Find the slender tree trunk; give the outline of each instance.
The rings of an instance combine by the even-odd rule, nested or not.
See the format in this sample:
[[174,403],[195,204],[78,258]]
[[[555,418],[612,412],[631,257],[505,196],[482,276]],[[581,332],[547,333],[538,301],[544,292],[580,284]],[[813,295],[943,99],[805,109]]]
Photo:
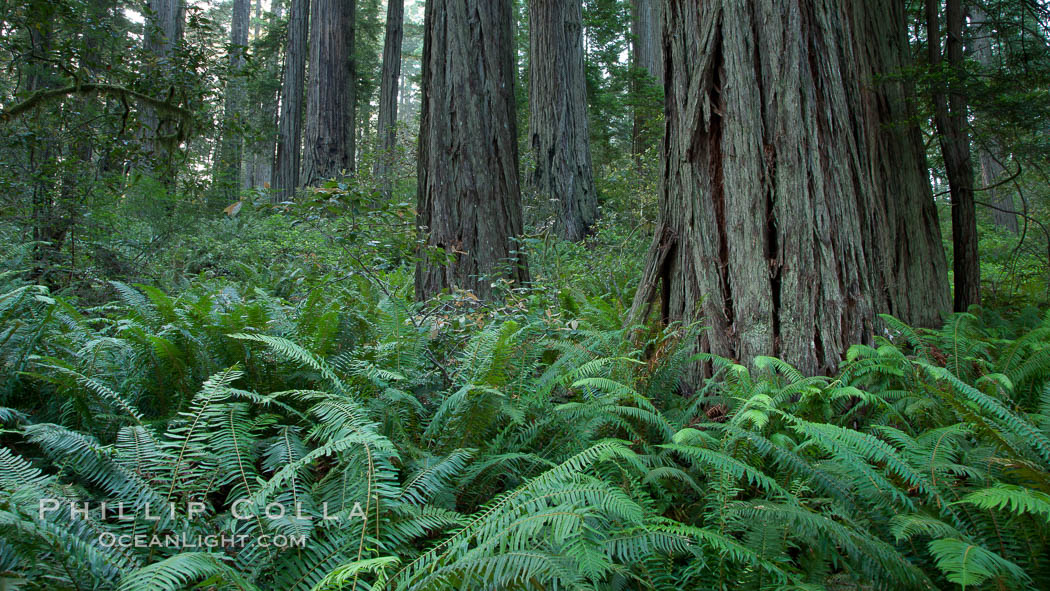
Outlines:
[[[268,181],[270,174],[266,169],[268,165],[272,163],[272,156],[269,160],[264,157],[268,140],[257,140],[249,143],[245,143],[247,150],[242,178],[242,188],[246,189],[261,186],[264,178]],[[252,31],[251,40],[256,43],[260,37],[262,17],[262,6],[263,0],[254,0],[254,15],[252,19]],[[262,100],[257,100],[251,105],[252,113],[260,113],[265,111],[268,105]]]
[[335,177],[351,169],[352,98],[351,93],[351,33],[354,2],[343,0],[313,0],[310,19],[310,74],[307,89],[305,143],[302,178],[303,185],[314,184],[325,178]]
[[[664,321],[703,319],[701,349],[748,364],[758,355],[778,355],[808,374],[834,371],[850,344],[872,342],[878,312],[895,310],[906,316],[926,305],[946,304],[943,263],[930,248],[936,241],[936,214],[924,176],[919,135],[882,130],[903,110],[899,87],[875,87],[875,75],[903,59],[903,12],[894,0],[842,3],[819,0],[674,0],[665,5],[666,131],[662,161],[660,221],[630,316],[631,323],[644,319],[659,285]],[[928,295],[906,288],[931,286]],[[894,195],[882,185],[906,192]],[[883,251],[896,240],[904,244]]]
[[531,181],[543,197],[560,201],[560,214],[557,227],[559,235],[566,240],[577,241],[585,237],[598,215],[597,195],[594,183],[589,139],[580,0],[530,0],[530,58],[529,62],[530,96],[530,141],[535,157],[535,167]]
[[[979,304],[980,272],[978,256],[973,165],[970,150],[967,116],[968,112],[965,94],[953,80],[952,84],[939,83],[934,98],[935,121],[949,183],[952,211],[954,296],[954,311],[965,312],[971,304]],[[941,55],[938,10],[938,0],[926,0],[927,35],[929,47],[929,61],[935,74],[960,73],[963,63],[963,41],[964,11],[960,0],[947,0],[945,14],[947,38]],[[941,67],[946,61],[947,71]]]
[[[280,112],[284,94],[284,87],[280,85],[273,91],[271,104],[265,106],[269,111],[274,133],[266,139],[263,153],[265,160],[263,169],[265,172],[259,174],[259,180],[256,186],[272,187],[277,159],[276,157],[279,140],[279,134]],[[284,70],[287,66],[286,48],[273,60],[272,69],[274,78],[284,80]],[[280,22],[283,17],[283,3],[279,0],[271,0],[272,18],[274,22]],[[300,86],[300,109],[301,107],[302,86]],[[304,79],[300,75],[300,80]]]
[[[61,240],[64,236],[57,205],[53,197],[53,182],[45,167],[54,164],[54,153],[60,149],[47,135],[39,132],[45,129],[38,109],[32,115],[32,128],[38,132],[29,144],[28,157],[29,170],[33,173],[31,187],[32,219],[32,240],[39,243],[33,249],[34,267],[29,275],[35,281],[44,283],[61,248]],[[25,90],[30,93],[47,88],[54,78],[53,68],[47,57],[50,51],[53,33],[52,20],[53,9],[45,4],[42,8],[38,5],[34,13],[44,17],[39,21],[33,22],[27,27],[29,35],[29,52],[25,78]]]
[[398,114],[394,121],[407,119],[407,109],[409,105],[408,100],[409,83],[408,76],[406,75],[401,77],[399,84],[398,97]]
[[[262,17],[262,0],[255,0],[255,9],[252,39],[254,40],[258,40],[260,36],[260,29]],[[274,0],[270,1],[274,3]]]
[[221,197],[220,206],[237,201],[242,184],[241,180],[244,142],[242,127],[244,118],[245,96],[244,82],[241,76],[246,60],[250,15],[250,0],[234,0],[230,39],[231,47],[229,58],[229,77],[227,83],[223,122],[220,139],[220,147],[216,164],[214,181]]
[[[973,56],[986,71],[994,68],[994,57],[991,38],[994,33],[987,15],[979,6],[973,5],[968,7],[975,32],[973,42]],[[1005,155],[996,138],[989,138],[987,145],[978,146],[978,159],[981,175],[981,182],[984,187],[991,187],[1002,181],[1008,171],[1004,168]],[[993,224],[1011,233],[1019,234],[1019,227],[1015,205],[1012,191],[1005,187],[996,187],[990,190],[992,194],[992,203],[996,208],[991,210]]]
[[[654,83],[662,88],[664,77],[664,68],[662,50],[662,26],[663,0],[632,0],[632,58],[634,67],[644,71],[652,81],[634,80],[634,92],[636,96],[644,95],[645,86]],[[652,125],[644,107],[635,107],[632,137],[632,150],[634,154],[641,154],[657,141],[648,130]]]
[[404,0],[388,0],[388,5],[382,62],[378,128],[379,140],[378,145],[379,151],[374,168],[374,175],[380,184],[382,193],[389,198],[392,191],[392,168],[395,156],[398,103],[398,91],[400,79],[401,59],[401,49],[403,36]]
[[300,185],[300,169],[302,121],[302,103],[304,84],[308,28],[309,0],[292,0],[289,13],[288,34],[283,78],[281,107],[278,125],[278,141],[272,183],[274,202],[289,201],[293,199],[296,190]]
[[349,119],[347,156],[349,163],[348,170],[352,172],[356,171],[358,123],[358,76],[356,50],[356,37],[357,21],[356,0],[348,2],[349,18],[349,27],[346,32],[349,51],[348,93],[350,106]]
[[[69,272],[67,286],[72,279],[76,269],[76,226],[82,206],[98,179],[94,161],[96,131],[79,125],[78,120],[97,115],[105,108],[97,97],[81,96],[71,97],[70,114],[61,118],[69,128],[61,136],[76,138],[67,148],[68,152],[63,168],[60,193],[57,205],[58,213],[52,231],[52,248],[61,248],[64,242],[69,246]],[[83,52],[80,57],[80,73],[88,80],[97,80],[97,65],[104,62],[98,50],[112,32],[112,17],[116,10],[115,0],[99,0],[88,7],[87,17],[94,26],[86,28],[83,38]],[[56,249],[52,256],[60,254]]]
[[513,59],[512,0],[428,0],[425,14],[422,82],[423,92],[418,163],[418,225],[423,233],[423,248],[416,268],[415,291],[417,299],[423,300],[449,288],[468,289],[484,299],[493,296],[493,282],[501,276],[520,285],[529,279],[525,261],[512,241],[523,229],[519,179],[514,84],[516,73]]

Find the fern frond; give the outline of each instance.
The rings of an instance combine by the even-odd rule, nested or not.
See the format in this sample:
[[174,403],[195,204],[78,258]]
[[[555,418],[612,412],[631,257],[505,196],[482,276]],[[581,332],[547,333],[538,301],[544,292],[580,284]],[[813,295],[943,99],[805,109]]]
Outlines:
[[179,554],[141,568],[123,577],[120,583],[119,591],[178,591],[193,583],[207,580],[213,583],[221,582],[243,591],[254,591],[258,589],[222,561],[221,555],[197,552],[190,552]]
[[964,587],[978,585],[990,578],[1004,579],[1025,585],[1032,581],[1027,574],[1017,565],[993,552],[975,544],[969,543],[957,538],[946,538],[932,541],[927,546],[936,559],[936,565],[946,576],[949,581]]
[[1050,525],[1050,495],[1034,490],[1015,485],[997,483],[995,486],[975,491],[966,495],[957,503],[968,503],[983,509],[991,509],[1006,510],[1014,514],[1030,514],[1040,516]]

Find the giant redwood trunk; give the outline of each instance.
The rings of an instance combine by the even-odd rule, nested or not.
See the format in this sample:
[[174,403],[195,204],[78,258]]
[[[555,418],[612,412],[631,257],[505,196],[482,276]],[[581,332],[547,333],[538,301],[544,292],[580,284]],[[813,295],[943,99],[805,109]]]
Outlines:
[[544,198],[559,200],[560,210],[557,227],[562,239],[577,241],[585,237],[598,214],[597,196],[594,182],[589,139],[580,0],[530,0],[530,142],[535,156],[535,166],[531,181]]
[[528,279],[525,261],[515,250],[513,238],[521,234],[523,226],[519,182],[515,103],[511,0],[428,0],[425,12],[421,118],[418,161],[418,225],[424,237],[416,269],[415,290],[417,299],[425,299],[447,288],[469,289],[482,298],[493,295],[492,282],[501,277],[520,285]]
[[396,131],[398,96],[401,62],[401,49],[403,36],[404,0],[388,0],[388,6],[381,71],[379,114],[378,123],[379,151],[374,168],[374,176],[380,181],[382,194],[389,197],[392,189],[392,166],[396,144]]
[[291,0],[289,14],[286,55],[282,84],[282,98],[278,123],[278,139],[272,183],[274,201],[278,202],[291,200],[299,186],[302,132],[302,103],[304,84],[308,28],[309,0]]
[[665,5],[666,133],[661,167],[661,217],[631,314],[633,322],[644,317],[659,287],[664,321],[703,319],[702,350],[748,363],[759,355],[777,355],[808,373],[831,372],[851,344],[870,342],[877,327],[876,313],[888,312],[918,324],[936,323],[947,304],[945,268],[920,137],[909,125],[905,88],[895,82],[878,82],[875,76],[899,70],[905,53],[903,8],[894,0],[843,3],[820,0],[673,0]]
[[352,109],[351,71],[352,33],[354,2],[350,0],[313,0],[311,4],[310,27],[310,71],[306,104],[306,123],[302,177],[302,184],[310,185],[326,178],[334,177],[352,168]]

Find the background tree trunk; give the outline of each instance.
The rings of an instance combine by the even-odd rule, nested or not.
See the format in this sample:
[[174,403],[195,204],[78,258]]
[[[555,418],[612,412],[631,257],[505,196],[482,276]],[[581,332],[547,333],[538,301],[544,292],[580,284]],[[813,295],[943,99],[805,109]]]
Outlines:
[[[255,10],[253,26],[252,37],[253,41],[259,39],[260,35],[260,30],[262,15],[262,4],[263,0],[255,0]],[[271,0],[271,6],[277,3],[273,0]]]
[[925,327],[940,327],[951,306],[946,260],[936,206],[932,193],[923,137],[916,121],[913,86],[897,75],[912,67],[907,31],[908,18],[904,6],[897,0],[868,0],[851,4],[856,29],[853,39],[853,55],[858,67],[860,120],[866,125],[860,150],[868,168],[870,198],[862,230],[877,259],[876,312],[890,314],[910,324]]
[[995,225],[1013,234],[1018,234],[1020,230],[1013,193],[1008,186],[994,186],[1010,176],[1003,163],[1005,156],[995,139],[989,139],[987,145],[978,147],[978,158],[982,187],[995,187],[988,190],[992,193],[991,203],[996,207],[991,209],[992,220]]
[[351,88],[351,30],[354,3],[346,0],[313,0],[310,18],[310,75],[307,87],[305,144],[302,177],[303,185],[312,185],[323,179],[334,177],[351,169],[351,119],[352,115]]
[[404,7],[404,0],[388,0],[388,5],[382,62],[378,127],[379,140],[378,145],[379,152],[374,168],[374,175],[380,184],[383,195],[389,197],[392,191],[392,167],[395,155],[398,102],[398,94],[401,65],[401,51],[403,35]]
[[[38,140],[29,143],[28,158],[29,169],[32,173],[31,195],[32,211],[32,240],[37,243],[33,250],[34,265],[29,277],[44,284],[58,257],[65,232],[59,207],[53,195],[51,174],[47,172],[46,167],[53,164],[54,156],[62,148],[41,132]],[[56,77],[53,66],[47,58],[51,48],[53,33],[53,8],[45,4],[42,10],[39,6],[31,6],[33,13],[43,17],[38,21],[32,22],[28,28],[29,40],[28,72],[25,81],[25,90],[30,93],[46,88],[53,83]],[[34,111],[32,128],[39,130],[45,129],[39,121],[40,113]]]
[[577,241],[584,238],[598,215],[597,195],[594,183],[589,139],[580,0],[530,0],[530,142],[536,159],[531,181],[543,197],[560,201],[559,234],[563,239]]
[[658,83],[662,83],[663,79],[662,31],[663,3],[659,0],[632,0],[633,17],[632,26],[632,52],[635,66],[644,70]]
[[347,90],[348,96],[349,110],[347,146],[348,171],[352,172],[356,170],[358,123],[358,75],[356,51],[356,39],[357,19],[356,0],[347,1],[349,13],[349,26],[346,32],[349,51],[348,86]]
[[[987,15],[977,4],[968,7],[974,32],[972,52],[974,57],[984,70],[988,71],[994,68],[994,57],[991,39],[995,32]],[[1006,157],[995,138],[990,138],[986,145],[978,145],[978,161],[980,168],[982,186],[991,187],[1002,181],[1007,174],[1004,164]],[[993,223],[1011,233],[1019,234],[1018,214],[1010,213],[1016,210],[1012,191],[1007,187],[997,187],[990,190],[992,194],[991,202],[997,209],[991,209]]]
[[[632,53],[633,65],[647,73],[656,84],[662,87],[664,80],[664,67],[662,51],[663,13],[663,0],[632,0]],[[632,136],[632,153],[641,154],[658,140],[646,131],[650,124],[644,109],[635,108]],[[645,81],[636,80],[634,84],[636,96],[641,94]]]
[[[420,301],[452,287],[470,290],[484,299],[493,295],[491,284],[496,277],[505,277],[519,285],[529,279],[524,258],[516,253],[512,239],[521,234],[523,226],[519,183],[514,82],[516,75],[513,59],[512,0],[429,0],[426,6],[422,82],[423,93],[419,150],[417,223],[423,233],[423,248],[416,268],[415,293]],[[456,258],[451,261],[433,260],[435,247]]]
[[[808,374],[834,371],[850,344],[871,342],[880,308],[909,312],[921,308],[920,302],[937,302],[937,295],[914,293],[888,281],[896,264],[908,282],[918,277],[937,287],[937,260],[922,261],[923,251],[935,242],[936,218],[927,188],[920,183],[922,162],[906,160],[922,151],[917,134],[879,133],[892,114],[894,92],[872,89],[872,70],[902,60],[881,52],[901,52],[902,29],[894,32],[892,43],[866,36],[871,29],[895,27],[893,0],[843,4],[809,0],[753,0],[734,2],[687,0],[667,3],[664,17],[667,69],[666,136],[662,165],[660,220],[630,317],[635,322],[649,309],[657,284],[661,284],[664,321],[704,319],[701,349],[749,364],[758,355],[778,355]],[[884,252],[883,223],[905,244]],[[924,214],[910,226],[898,218],[916,210]],[[875,57],[866,65],[857,66],[856,56],[866,51]],[[882,188],[883,183],[910,192],[899,197]],[[911,180],[905,184],[891,179],[902,172]],[[893,150],[897,145],[911,147],[904,155]],[[927,235],[905,235],[904,229]]]
[[223,121],[218,156],[215,166],[214,180],[221,199],[219,206],[226,205],[238,199],[241,186],[241,180],[244,142],[241,122],[244,116],[245,96],[244,81],[241,73],[246,61],[250,16],[250,0],[234,0],[231,27],[229,63]]
[[282,97],[278,127],[278,139],[275,163],[271,185],[273,189],[273,201],[279,202],[292,200],[299,185],[300,169],[302,121],[302,100],[303,96],[307,45],[309,0],[291,0],[289,12],[288,35],[282,86]]
[[[159,78],[166,79],[172,75],[175,65],[172,61],[175,49],[182,40],[184,28],[185,6],[183,0],[148,0],[148,6],[152,14],[144,26],[144,47],[154,60],[154,64],[146,70],[153,70]],[[149,165],[154,177],[173,191],[175,187],[175,172],[173,160],[176,146],[171,139],[176,133],[174,121],[166,115],[162,115],[149,105],[143,105],[140,113],[142,149],[149,160]]]
[[[934,97],[935,122],[948,177],[952,208],[954,311],[965,312],[971,304],[979,304],[980,275],[974,189],[974,173],[971,155],[967,116],[968,112],[965,95],[955,82],[953,73],[951,85],[941,81]],[[960,73],[963,63],[963,40],[964,12],[960,0],[947,0],[945,14],[947,38],[941,55],[937,0],[926,0],[927,33],[930,65],[935,75],[949,76],[949,72]],[[947,71],[941,67],[946,59]]]
[[[262,187],[272,179],[277,133],[264,135],[247,144],[247,152],[242,187],[246,189]],[[276,131],[280,96],[279,88],[271,96],[254,101],[252,107],[257,113],[269,112],[273,115],[267,123],[272,122]],[[262,6],[264,0],[255,0],[252,41],[257,43],[260,39],[263,15]],[[266,63],[266,76],[276,79],[282,78],[281,68],[282,60],[278,56]],[[279,21],[281,13],[281,3],[276,0],[270,0],[270,13],[274,22]]]

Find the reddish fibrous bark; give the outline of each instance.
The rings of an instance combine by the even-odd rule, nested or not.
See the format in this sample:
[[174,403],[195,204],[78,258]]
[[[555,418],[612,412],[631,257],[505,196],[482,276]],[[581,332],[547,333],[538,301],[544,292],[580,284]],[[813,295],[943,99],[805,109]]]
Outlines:
[[[447,289],[467,289],[482,298],[492,297],[496,280],[505,279],[518,286],[529,279],[523,253],[518,253],[513,239],[522,233],[523,225],[518,169],[517,127],[514,88],[516,73],[513,60],[512,6],[510,0],[428,0],[425,17],[422,83],[423,93],[418,155],[417,223],[423,236],[415,278],[415,297],[421,301]],[[451,260],[434,260],[438,249]]]
[[666,122],[661,168],[660,219],[630,316],[633,323],[646,317],[659,287],[664,321],[704,321],[700,349],[746,363],[761,355],[777,355],[808,373],[833,372],[850,344],[871,342],[878,326],[876,313],[887,312],[919,325],[937,324],[947,305],[945,264],[921,139],[911,122],[907,88],[902,82],[875,78],[901,70],[906,54],[903,8],[893,0],[846,3],[817,0],[750,0],[741,2],[674,0],[665,4]]

